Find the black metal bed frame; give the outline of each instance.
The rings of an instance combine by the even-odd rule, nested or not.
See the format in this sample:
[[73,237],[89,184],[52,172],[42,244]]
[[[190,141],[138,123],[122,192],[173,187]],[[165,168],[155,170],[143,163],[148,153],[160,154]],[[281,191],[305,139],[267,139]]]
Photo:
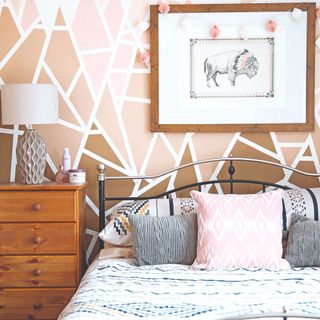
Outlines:
[[[290,189],[289,187],[280,184],[258,180],[242,179],[235,179],[234,176],[236,171],[233,163],[237,162],[258,163],[291,171],[302,175],[320,178],[320,173],[312,173],[306,172],[278,163],[256,159],[235,157],[227,157],[223,158],[214,158],[202,160],[183,165],[158,174],[146,176],[105,176],[105,165],[101,163],[97,167],[98,171],[97,180],[98,178],[99,196],[99,232],[106,226],[105,205],[105,201],[121,201],[125,200],[129,201],[142,200],[167,197],[165,198],[170,198],[173,193],[183,190],[197,187],[200,192],[203,185],[229,184],[229,190],[230,194],[234,194],[234,184],[250,184],[262,186],[262,192],[265,192],[267,187],[271,187],[285,189]],[[215,163],[217,162],[229,162],[228,171],[229,179],[225,179],[209,180],[185,185],[160,193],[155,194],[151,196],[131,196],[127,197],[119,196],[112,197],[106,196],[106,181],[133,180],[144,180],[153,179],[169,175],[175,172],[186,168],[209,163]],[[232,317],[232,320],[259,319],[266,318],[281,318],[284,320],[297,318],[312,319],[320,319],[320,315],[312,315],[290,314],[287,313],[284,306],[282,313],[252,315]],[[103,248],[103,241],[100,239],[100,249]],[[223,320],[231,320],[231,318],[226,318]]]
[[[233,163],[238,162],[257,163],[292,171],[303,175],[315,177],[320,177],[320,173],[312,173],[306,172],[281,164],[273,162],[249,158],[243,158],[227,157],[223,158],[212,158],[194,162],[174,168],[158,174],[145,176],[105,176],[105,165],[101,163],[97,166],[99,172],[97,177],[99,190],[99,232],[105,227],[106,220],[105,213],[105,201],[121,201],[125,200],[129,201],[140,200],[144,200],[164,197],[169,198],[174,193],[183,190],[197,187],[200,192],[203,185],[229,184],[229,190],[230,194],[234,194],[234,184],[247,184],[260,185],[262,188],[262,192],[265,192],[267,187],[272,187],[276,188],[289,189],[289,187],[275,183],[264,181],[245,179],[235,179],[234,176],[236,171]],[[175,172],[186,168],[209,163],[215,163],[218,162],[229,162],[228,171],[229,179],[224,179],[210,180],[188,184],[150,196],[118,196],[112,197],[106,196],[106,181],[133,180],[145,180],[158,178],[164,176],[168,176]]]

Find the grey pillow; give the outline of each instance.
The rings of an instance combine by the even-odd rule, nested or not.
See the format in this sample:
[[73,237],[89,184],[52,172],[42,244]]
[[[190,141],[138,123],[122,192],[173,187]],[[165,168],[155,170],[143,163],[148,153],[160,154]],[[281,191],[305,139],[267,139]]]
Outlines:
[[291,267],[320,267],[320,222],[316,221],[310,220],[304,216],[294,213],[292,216],[292,220],[289,232],[287,248],[286,252],[285,259],[290,263]]
[[133,245],[135,256],[139,265],[174,264],[178,264],[191,265],[194,261],[196,257],[197,241],[197,214],[189,214],[187,215],[182,215],[162,217],[145,216],[129,215],[129,221],[132,227]]

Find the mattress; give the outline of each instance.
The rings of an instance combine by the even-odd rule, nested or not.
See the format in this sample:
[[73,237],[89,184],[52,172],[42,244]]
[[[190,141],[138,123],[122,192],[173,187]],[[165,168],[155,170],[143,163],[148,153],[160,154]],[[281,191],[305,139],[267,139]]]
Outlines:
[[206,270],[194,271],[189,266],[179,265],[135,266],[132,260],[96,259],[88,269],[76,293],[57,320],[67,320],[142,319],[190,319],[194,320],[211,319],[224,319],[244,315],[281,313],[284,307],[289,314],[320,315],[320,268],[298,268],[287,271],[249,270],[244,269],[226,270]]

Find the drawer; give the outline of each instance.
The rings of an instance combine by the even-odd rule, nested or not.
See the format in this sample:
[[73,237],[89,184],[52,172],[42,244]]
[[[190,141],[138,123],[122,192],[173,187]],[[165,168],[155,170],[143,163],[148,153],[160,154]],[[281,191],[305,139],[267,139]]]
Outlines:
[[7,191],[0,191],[0,222],[45,222],[50,221],[54,222],[65,221],[75,221],[74,193],[71,191],[17,191],[13,192]]
[[56,319],[71,298],[75,290],[73,289],[19,289],[4,289],[0,291],[0,319],[11,320],[38,320]]
[[76,277],[77,273],[76,266],[76,256],[0,256],[0,287],[31,287],[35,288],[40,287],[75,287],[77,284]]
[[76,227],[75,223],[27,223],[23,224],[19,223],[15,224],[4,224],[0,224],[0,255],[6,254],[8,255],[41,254],[76,254]]

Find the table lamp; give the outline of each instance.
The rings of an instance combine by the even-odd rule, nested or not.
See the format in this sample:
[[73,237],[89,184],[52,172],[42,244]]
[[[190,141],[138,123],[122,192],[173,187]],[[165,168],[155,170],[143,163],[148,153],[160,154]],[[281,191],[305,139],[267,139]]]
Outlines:
[[56,123],[58,120],[58,96],[56,87],[51,84],[6,84],[1,86],[1,96],[2,124],[7,125],[18,124],[27,124],[28,128],[20,139],[17,145],[17,162],[22,179],[22,184],[42,184],[46,162],[46,150],[44,141],[36,131],[30,127],[33,124],[41,124]]

